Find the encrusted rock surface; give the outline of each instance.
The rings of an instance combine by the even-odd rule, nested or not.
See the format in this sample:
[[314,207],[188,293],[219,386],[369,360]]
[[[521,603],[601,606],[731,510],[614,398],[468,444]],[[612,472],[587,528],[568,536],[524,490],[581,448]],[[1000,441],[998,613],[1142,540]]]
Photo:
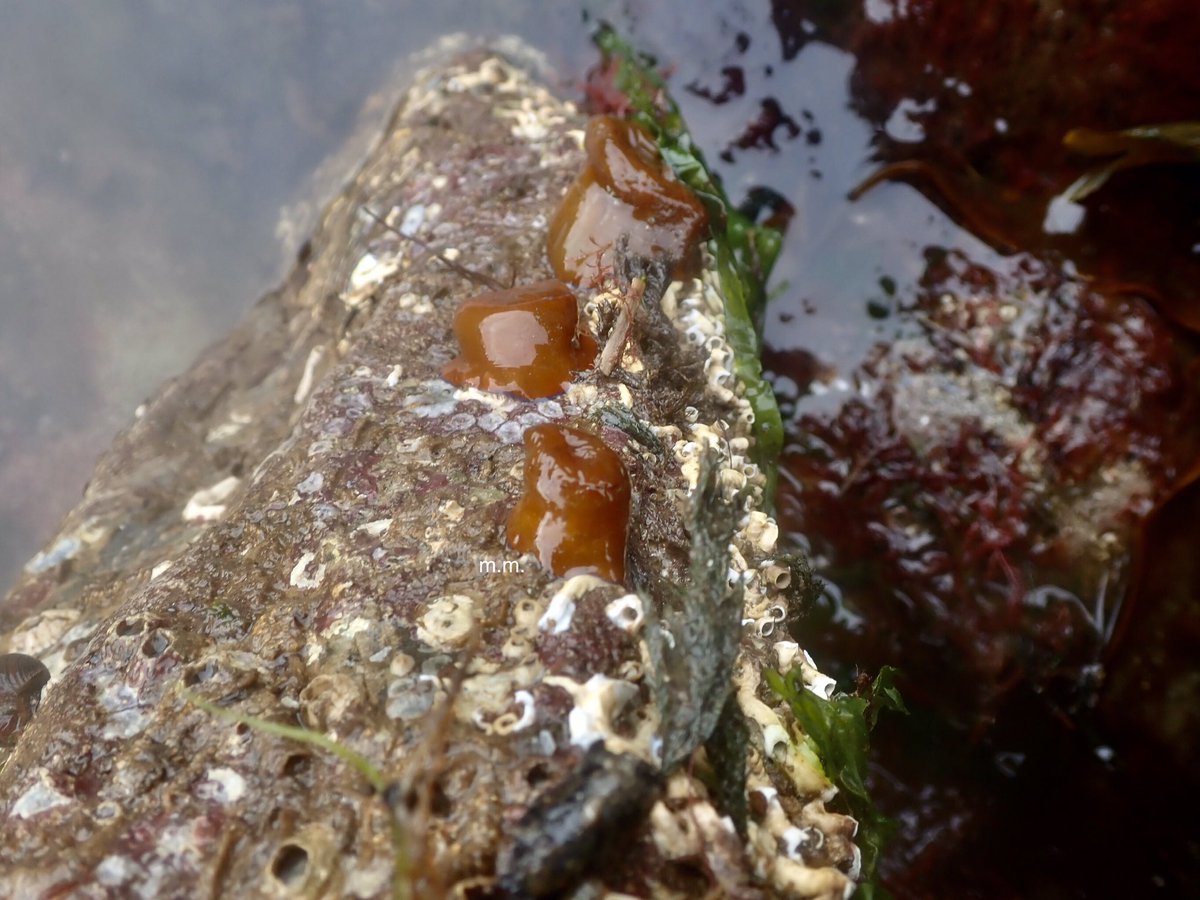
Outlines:
[[[546,223],[582,161],[582,118],[506,58],[475,50],[421,73],[372,158],[330,210],[284,286],[261,301],[235,332],[148,404],[100,463],[83,500],[0,609],[0,649],[39,656],[53,674],[40,708],[0,772],[0,894],[7,896],[388,896],[398,858],[388,817],[398,818],[414,895],[563,895],[844,897],[858,870],[853,820],[824,810],[832,792],[801,732],[760,683],[762,668],[808,664],[798,646],[780,638],[796,576],[775,555],[776,525],[761,511],[763,476],[750,461],[752,416],[733,375],[718,291],[709,277],[674,286],[642,313],[611,377],[587,371],[561,397],[532,401],[448,385],[439,373],[456,352],[450,324],[457,305],[489,283],[524,283],[547,277]],[[707,478],[736,529],[720,598],[744,596],[733,690],[745,729],[744,835],[706,785],[704,753],[664,774],[663,688],[646,636],[659,627],[658,654],[702,654],[669,611],[671,586],[687,591],[696,541],[710,514],[692,503]],[[549,421],[590,429],[621,455],[634,488],[626,588],[585,574],[561,579],[504,546],[504,523],[520,492],[524,428]],[[333,753],[211,714],[193,696],[244,714],[311,729],[368,758],[393,787],[379,795]],[[586,296],[584,319],[602,347],[624,297],[612,292]],[[618,864],[599,865],[598,845],[623,842]],[[812,690],[829,683],[809,667]]]

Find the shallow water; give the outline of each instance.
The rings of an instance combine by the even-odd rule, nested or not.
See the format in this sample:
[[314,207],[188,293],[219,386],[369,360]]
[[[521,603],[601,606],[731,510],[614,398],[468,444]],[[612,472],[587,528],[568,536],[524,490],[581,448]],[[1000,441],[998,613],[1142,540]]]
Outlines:
[[[362,123],[380,122],[396,96],[407,56],[468,23],[473,33],[517,33],[543,52],[569,95],[595,60],[587,38],[596,21],[605,18],[670,69],[670,81],[700,144],[736,199],[755,186],[771,186],[796,209],[774,282],[776,301],[767,314],[766,335],[785,408],[820,416],[837,408],[856,387],[848,377],[876,342],[905,335],[911,327],[892,299],[920,281],[927,246],[959,251],[979,262],[1001,265],[999,254],[911,185],[887,183],[851,204],[845,194],[874,170],[881,145],[919,145],[929,98],[907,92],[873,113],[850,42],[823,2],[601,2],[582,7],[520,0],[389,4],[370,0],[180,4],[64,1],[8,11],[0,39],[0,545],[0,587],[10,582],[79,496],[94,460],[142,401],[228,329],[286,270],[311,216],[354,168],[350,161],[326,166]],[[930,826],[917,798],[911,810],[925,841],[957,825],[953,814]],[[912,785],[943,776],[924,767],[894,788],[902,806]],[[970,82],[944,83],[946,105],[970,97]],[[896,4],[865,0],[866,16],[883,16]],[[800,384],[815,375],[816,389],[804,394]],[[392,99],[365,105],[381,92]]]

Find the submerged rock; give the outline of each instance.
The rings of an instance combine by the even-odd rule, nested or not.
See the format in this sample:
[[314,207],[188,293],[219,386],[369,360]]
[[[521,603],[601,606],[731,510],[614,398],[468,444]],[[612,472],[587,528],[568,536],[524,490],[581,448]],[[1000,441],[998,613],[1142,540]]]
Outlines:
[[[85,497],[0,609],[0,648],[39,657],[52,679],[0,775],[6,839],[0,847],[0,893],[9,896],[353,896],[630,895],[844,897],[859,868],[852,820],[823,808],[834,793],[801,731],[759,681],[764,666],[790,667],[802,653],[774,633],[796,589],[775,557],[776,525],[761,511],[764,477],[750,461],[752,413],[735,378],[711,262],[700,278],[669,285],[618,277],[585,295],[580,327],[606,351],[606,367],[577,373],[560,396],[529,399],[449,384],[440,375],[459,350],[452,334],[456,309],[481,290],[548,279],[546,223],[584,163],[582,118],[506,57],[474,50],[421,73],[371,158],[329,210],[283,286],[260,301],[237,330],[153,399],[99,463]],[[585,570],[556,575],[505,545],[506,523],[521,493],[525,431],[548,424],[583,430],[620,457],[632,494],[622,585]],[[721,716],[743,751],[714,754],[745,769],[717,773],[719,801],[698,750]],[[335,753],[243,719],[303,727],[363,761],[357,772]],[[214,704],[244,717],[237,726],[213,711]]]

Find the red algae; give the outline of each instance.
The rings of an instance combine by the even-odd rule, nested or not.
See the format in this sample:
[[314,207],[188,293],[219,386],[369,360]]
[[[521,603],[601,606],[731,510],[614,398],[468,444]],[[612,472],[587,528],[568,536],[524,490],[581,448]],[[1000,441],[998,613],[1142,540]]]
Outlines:
[[677,277],[694,271],[699,243],[707,224],[707,213],[697,197],[663,164],[652,136],[640,125],[609,116],[600,116],[590,119],[585,138],[587,166],[570,188],[549,226],[548,255],[558,277],[588,287],[602,286],[613,267],[613,254],[619,239],[628,240],[627,252],[640,257],[665,257],[675,263]]
[[[1199,452],[1195,346],[1182,341],[1144,300],[1065,275],[1027,255],[985,267],[961,252],[929,253],[921,282],[897,295],[904,335],[876,351],[851,377],[857,389],[834,411],[802,413],[792,425],[792,443],[783,456],[779,515],[782,528],[808,536],[819,572],[836,586],[812,608],[799,636],[817,659],[836,673],[839,658],[869,671],[883,664],[897,665],[913,718],[873,736],[872,794],[883,813],[906,823],[880,864],[885,885],[898,897],[960,896],[967,884],[982,897],[1032,896],[1036,886],[1083,883],[1053,866],[1101,844],[1137,860],[1087,873],[1089,890],[1039,896],[1141,896],[1138,873],[1157,872],[1159,846],[1180,846],[1169,811],[1146,813],[1150,784],[1197,772],[1185,755],[1200,733],[1191,705],[1170,700],[1168,666],[1183,670],[1195,651],[1182,626],[1196,580],[1184,561],[1198,503],[1173,504],[1149,542],[1164,549],[1141,580],[1130,559],[1157,498],[1172,495]],[[1119,618],[1132,619],[1123,662],[1106,659]],[[1155,830],[1130,843],[1120,822],[1151,821]],[[1019,856],[1023,866],[1011,870],[993,861]],[[1139,591],[1122,602],[1128,584]],[[1105,889],[1117,877],[1123,890]]]
[[[897,899],[934,897],[1200,896],[1200,843],[1186,803],[1200,786],[1196,522],[1200,514],[1200,481],[1187,482],[1199,456],[1196,341],[1158,316],[1200,332],[1200,169],[1169,165],[1123,171],[1077,207],[1051,202],[1100,160],[1072,153],[1062,138],[1079,126],[1107,131],[1197,118],[1199,6],[1183,2],[1040,4],[1032,0],[914,0],[871,4],[770,3],[782,53],[773,53],[748,26],[728,58],[746,91],[724,107],[722,81],[706,71],[688,91],[710,100],[707,132],[725,137],[726,183],[762,178],[804,198],[778,273],[789,281],[768,308],[767,353],[790,429],[779,498],[782,537],[812,551],[813,568],[830,586],[793,628],[794,636],[843,687],[884,663],[897,665],[910,717],[880,717],[867,784],[880,812],[900,825],[881,855],[880,880]],[[858,179],[877,165],[871,184],[903,180],[846,203]],[[780,102],[755,120],[753,99],[769,94]],[[839,82],[851,93],[829,100]]]
[[[1189,356],[1147,304],[1065,278],[1027,258],[1006,276],[954,253],[932,257],[910,312],[924,333],[879,349],[854,378],[865,387],[831,418],[806,414],[794,425],[792,443],[784,454],[780,517],[784,527],[810,536],[816,551],[836,569],[856,573],[845,585],[847,606],[866,619],[850,656],[864,666],[903,663],[907,691],[969,727],[991,718],[1016,688],[1032,689],[1069,710],[1087,696],[1129,567],[1129,543],[1155,497],[1169,488],[1200,442],[1195,425],[1195,402],[1185,394]],[[833,658],[832,636],[816,628],[809,642]],[[1163,447],[1162,434],[1174,435],[1177,447]],[[821,525],[828,522],[842,523],[834,533]],[[932,656],[912,651],[937,647]]]
[[567,426],[541,425],[525,431],[524,493],[508,518],[507,541],[516,551],[534,553],[543,565],[557,575],[591,572],[614,582],[623,582],[625,549],[630,509],[630,489],[627,471],[617,454],[595,435]]
[[536,283],[479,295],[464,302],[456,314],[454,330],[462,352],[444,368],[443,377],[455,385],[477,387],[484,390],[516,394],[531,399],[552,396],[562,392],[570,382],[572,372],[590,367],[594,359],[597,347],[589,335],[577,333],[578,313],[575,296],[564,283],[554,280],[543,280]]

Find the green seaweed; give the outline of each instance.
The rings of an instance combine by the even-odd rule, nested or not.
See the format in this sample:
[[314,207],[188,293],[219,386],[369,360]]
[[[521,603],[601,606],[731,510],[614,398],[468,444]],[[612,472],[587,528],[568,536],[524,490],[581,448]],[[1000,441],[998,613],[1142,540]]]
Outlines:
[[754,413],[755,461],[767,477],[766,499],[769,504],[773,495],[783,438],[783,424],[773,391],[763,376],[761,361],[761,322],[766,303],[766,282],[783,243],[780,230],[758,224],[732,206],[718,179],[714,177],[694,143],[677,105],[671,100],[651,58],[637,52],[610,27],[604,25],[594,37],[612,74],[614,87],[629,103],[628,117],[642,125],[655,136],[662,155],[682,182],[688,185],[704,203],[710,218],[711,236],[710,249],[714,256],[725,305],[726,335],[735,356],[735,373],[744,385],[746,397]]
[[217,601],[210,605],[210,609],[217,618],[223,621],[233,621],[236,617],[234,611],[225,602]]
[[381,772],[368,760],[360,754],[321,733],[300,727],[271,721],[218,706],[187,690],[181,688],[180,693],[187,700],[208,713],[240,724],[244,724],[260,732],[315,746],[334,755],[358,772],[376,793],[383,793],[388,785]]
[[805,687],[800,668],[794,668],[785,676],[773,671],[765,672],[766,681],[773,691],[787,702],[821,763],[826,776],[837,786],[850,812],[860,824],[855,841],[862,852],[862,876],[857,896],[869,899],[890,896],[875,880],[875,870],[882,847],[895,825],[876,810],[866,785],[870,733],[881,711],[888,709],[906,714],[907,710],[894,683],[895,669],[885,665],[865,693],[857,696],[838,692],[826,701]]

